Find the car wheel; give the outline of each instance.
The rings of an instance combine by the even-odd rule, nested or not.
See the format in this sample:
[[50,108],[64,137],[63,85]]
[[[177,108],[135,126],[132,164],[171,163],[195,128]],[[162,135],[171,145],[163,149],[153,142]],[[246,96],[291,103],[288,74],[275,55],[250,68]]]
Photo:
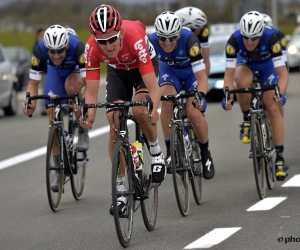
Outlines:
[[16,115],[18,108],[18,93],[16,89],[14,87],[13,89],[10,97],[10,101],[8,106],[3,109],[6,116],[11,116]]

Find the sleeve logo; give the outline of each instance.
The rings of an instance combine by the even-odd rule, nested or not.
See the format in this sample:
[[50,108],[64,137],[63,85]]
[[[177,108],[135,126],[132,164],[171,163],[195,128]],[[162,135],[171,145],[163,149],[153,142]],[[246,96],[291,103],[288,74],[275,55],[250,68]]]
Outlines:
[[272,48],[272,52],[275,53],[279,53],[277,52],[281,51],[281,47],[279,43],[276,43]]
[[32,56],[31,60],[31,64],[34,66],[39,66],[39,60],[34,56]]
[[193,57],[198,56],[196,55],[200,54],[200,48],[198,44],[196,42],[196,45],[195,43],[189,51],[189,55]]
[[85,62],[85,58],[83,53],[79,58],[79,60],[78,60],[80,64],[84,64]]
[[209,34],[209,29],[207,28],[206,27],[203,31],[202,35],[204,36],[202,37],[207,37]]
[[235,53],[235,48],[234,48],[230,45],[228,44],[226,47],[226,53],[230,55],[234,55]]
[[282,47],[285,47],[287,45],[287,41],[285,37],[281,39],[281,43]]

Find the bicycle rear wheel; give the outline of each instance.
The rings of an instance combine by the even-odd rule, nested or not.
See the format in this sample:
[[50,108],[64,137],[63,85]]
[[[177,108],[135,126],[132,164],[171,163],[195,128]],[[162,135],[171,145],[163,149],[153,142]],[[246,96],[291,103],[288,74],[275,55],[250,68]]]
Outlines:
[[268,188],[269,190],[273,189],[275,180],[275,159],[276,155],[275,152],[275,148],[270,128],[270,122],[268,118],[266,116],[265,120],[266,134],[266,144],[267,148],[265,149],[267,154],[267,160],[265,161],[266,177]]
[[71,176],[71,187],[73,195],[76,200],[80,200],[82,197],[84,189],[85,183],[86,170],[87,160],[87,156],[86,152],[77,152],[77,149],[76,149],[78,141],[78,128],[79,124],[75,122],[73,129],[73,141],[71,150],[69,153],[71,159],[70,159],[73,165],[72,168],[73,168],[73,172]]
[[192,148],[191,163],[192,171],[194,176],[191,180],[192,190],[193,190],[193,194],[196,204],[200,205],[202,202],[202,170],[201,157],[199,143],[198,145],[197,139],[194,134],[192,127],[189,127],[188,132],[191,144],[192,144]]
[[[133,198],[134,192],[132,177],[132,160],[129,147],[127,142],[120,140],[118,140],[115,145],[114,150],[112,166],[112,196],[113,212],[114,220],[118,238],[121,245],[125,248],[129,246],[132,234],[133,219],[134,207],[134,202]],[[121,165],[125,167],[125,185],[128,191],[120,192],[117,189],[117,183],[116,183],[119,172],[122,173]],[[117,207],[118,203],[118,198],[122,196],[127,197],[127,208],[124,213],[120,215]]]
[[148,231],[152,231],[155,227],[156,223],[158,206],[158,185],[153,183],[152,184],[151,170],[152,158],[149,152],[149,144],[146,138],[143,138],[143,163],[142,170],[138,172],[138,176],[141,182],[142,187],[146,196],[145,199],[141,199],[140,204],[141,202],[141,208],[143,220],[146,227]]
[[[63,150],[60,148],[64,146],[60,142],[61,137],[63,132],[57,125],[53,125],[50,129],[48,137],[47,149],[46,160],[46,176],[47,194],[50,207],[55,213],[59,208],[61,203],[61,199],[63,190],[64,177],[63,164],[60,153]],[[55,179],[57,179],[55,186],[51,184],[55,183]]]
[[174,123],[171,127],[170,147],[171,155],[172,172],[174,188],[175,192],[176,199],[179,210],[182,216],[187,216],[189,211],[189,196],[190,192],[189,177],[187,169],[185,169],[184,162],[185,154],[183,138],[183,132],[181,128],[180,128],[178,124]]
[[256,114],[252,114],[251,117],[251,147],[253,162],[256,185],[258,193],[260,199],[264,199],[266,195],[266,184],[265,167],[264,150],[263,141],[260,122]]

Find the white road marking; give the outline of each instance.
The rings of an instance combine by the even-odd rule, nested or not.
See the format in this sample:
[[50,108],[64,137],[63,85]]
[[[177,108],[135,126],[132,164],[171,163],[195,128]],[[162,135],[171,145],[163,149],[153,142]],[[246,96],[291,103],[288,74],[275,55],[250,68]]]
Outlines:
[[266,198],[260,201],[249,208],[248,207],[247,211],[263,211],[272,209],[274,207],[286,199],[288,197],[268,197],[270,198]]
[[[46,146],[43,147],[26,153],[24,153],[10,158],[2,161],[0,161],[0,170],[10,167],[35,158],[40,156],[46,154]],[[109,125],[102,127],[101,128],[89,131],[89,137],[92,138],[99,136],[100,136],[109,132]],[[132,124],[132,122],[128,122],[128,124]]]
[[300,175],[298,175],[300,174],[296,175],[282,185],[282,187],[300,187]]
[[208,233],[197,240],[193,242],[184,248],[185,249],[194,249],[205,248],[209,248],[215,245],[220,243],[229,237],[236,232],[242,228],[240,227],[234,227],[230,228],[217,228]]

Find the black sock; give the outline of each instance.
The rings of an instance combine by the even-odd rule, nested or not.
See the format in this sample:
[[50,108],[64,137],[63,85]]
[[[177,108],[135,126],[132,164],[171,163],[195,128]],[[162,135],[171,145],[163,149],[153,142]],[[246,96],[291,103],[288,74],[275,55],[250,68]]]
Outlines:
[[249,117],[250,110],[246,110],[248,111],[242,111],[243,115],[244,122],[245,121],[250,121],[250,115]]
[[209,150],[208,145],[209,147],[209,140],[208,140],[204,143],[203,143],[199,141],[198,140],[201,152],[204,152]]
[[275,145],[276,157],[276,161],[284,161],[283,155],[284,147],[283,145]]
[[167,155],[170,155],[170,140],[165,140],[165,143],[167,151]]

